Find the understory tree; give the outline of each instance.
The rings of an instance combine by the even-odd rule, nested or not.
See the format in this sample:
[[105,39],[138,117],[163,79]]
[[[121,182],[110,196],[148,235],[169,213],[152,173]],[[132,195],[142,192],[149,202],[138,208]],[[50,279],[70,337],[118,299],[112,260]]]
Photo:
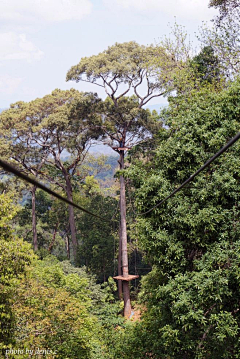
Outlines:
[[199,80],[201,85],[207,84],[207,83],[211,84],[216,83],[220,81],[220,64],[218,58],[214,53],[214,49],[210,46],[206,46],[201,49],[201,50],[198,55],[194,56],[192,60],[190,62],[190,66],[194,69],[194,73],[196,80]]
[[87,205],[87,208],[91,209],[95,214],[102,216],[105,220],[97,218],[93,218],[87,214],[83,214],[80,221],[78,221],[78,227],[81,233],[81,242],[79,246],[78,257],[78,263],[80,266],[85,265],[88,270],[95,274],[99,282],[105,282],[109,276],[113,276],[116,268],[117,270],[116,259],[116,251],[118,243],[117,239],[119,218],[118,207],[118,200],[112,197],[105,196],[100,192],[92,192]]
[[[51,253],[57,256],[57,258],[66,258],[70,259],[69,247],[70,241],[70,230],[68,222],[68,210],[67,205],[56,199],[54,199],[45,192],[41,190],[36,190],[36,213],[38,241],[38,246],[39,248],[37,253],[41,256],[48,253]],[[32,203],[30,199],[26,198],[22,204],[21,208],[17,214],[14,221],[14,230],[19,236],[23,237],[26,241],[31,242],[32,231],[31,230],[31,223]]]
[[[36,215],[37,223],[38,243],[39,247],[38,254],[42,256],[48,252],[56,255],[58,259],[70,258],[70,254],[72,246],[70,238],[71,234],[68,218],[68,206],[64,203],[41,190],[36,190]],[[74,201],[78,203],[83,207],[88,207],[90,212],[92,210],[89,204],[96,193],[104,200],[106,191],[106,196],[110,189],[100,188],[98,181],[94,177],[104,175],[109,171],[109,166],[106,162],[108,157],[103,155],[97,156],[87,154],[82,163],[78,165],[76,172],[71,179],[73,190]],[[31,242],[32,233],[31,228],[31,223],[32,202],[28,195],[20,199],[22,206],[15,219],[14,224],[14,231],[28,241]],[[75,211],[74,216],[76,223],[76,229],[77,233],[81,233],[81,238],[80,247],[82,247],[84,227],[80,225],[84,220],[84,214],[80,211]],[[62,180],[57,171],[55,179]],[[106,217],[111,209],[106,207]],[[51,168],[51,177],[56,172]],[[59,188],[54,187],[59,193]],[[94,219],[88,215],[92,221]],[[49,166],[46,170],[50,170]]]
[[139,215],[136,226],[137,234],[142,248],[154,266],[154,270],[144,278],[141,296],[147,309],[140,324],[136,326],[136,330],[129,340],[131,344],[132,355],[137,358],[144,358],[148,355],[154,358],[239,358],[240,296],[239,283],[240,224],[239,209],[240,201],[239,192],[240,170],[239,162],[240,142],[236,143],[191,182],[180,192],[159,206],[156,205],[166,197],[209,159],[239,131],[240,105],[239,97],[240,83],[238,80],[228,88],[219,92],[205,88],[187,98],[179,97],[171,100],[169,109],[163,113],[168,127],[159,133],[159,144],[151,163],[146,163],[136,160],[128,170],[128,175],[136,186],[135,201]]

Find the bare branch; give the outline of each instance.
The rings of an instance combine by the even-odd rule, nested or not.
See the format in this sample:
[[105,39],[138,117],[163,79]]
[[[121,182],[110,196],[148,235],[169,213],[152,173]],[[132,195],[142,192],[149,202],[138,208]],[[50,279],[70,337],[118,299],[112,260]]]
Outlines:
[[91,81],[87,80],[85,80],[81,78],[81,82],[82,81],[96,85],[104,88],[104,85],[99,84],[96,82]]
[[125,95],[130,91],[132,83],[130,82],[127,90],[125,91],[117,97],[115,99],[117,100]]
[[150,101],[152,98],[161,96],[167,93],[167,91],[164,91],[155,95],[153,95],[148,98],[147,98],[148,96],[144,98],[143,99],[140,103],[139,105],[139,109],[140,108]]
[[138,74],[139,74],[140,79],[138,83],[134,86],[134,91],[137,97],[141,99],[141,100],[143,99],[137,91],[137,87],[141,85],[143,80],[144,75],[144,71],[143,69],[141,74],[141,69],[140,69]]

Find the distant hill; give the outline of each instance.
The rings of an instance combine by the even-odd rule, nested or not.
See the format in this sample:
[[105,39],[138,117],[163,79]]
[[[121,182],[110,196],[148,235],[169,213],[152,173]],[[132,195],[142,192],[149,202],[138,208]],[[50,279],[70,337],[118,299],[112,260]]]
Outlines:
[[101,143],[98,144],[91,147],[89,152],[92,154],[98,154],[98,153],[106,155],[110,155],[110,156],[115,154],[116,152],[109,147],[110,146],[104,145]]

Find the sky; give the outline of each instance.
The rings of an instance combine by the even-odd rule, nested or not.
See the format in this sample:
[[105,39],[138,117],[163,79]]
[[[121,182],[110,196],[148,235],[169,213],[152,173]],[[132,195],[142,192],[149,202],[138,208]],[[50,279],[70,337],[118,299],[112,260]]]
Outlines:
[[[12,104],[18,101],[30,101],[50,93],[57,87],[63,90],[75,88],[81,91],[94,91],[104,98],[104,93],[99,92],[99,87],[82,82],[78,83],[65,81],[67,71],[79,62],[81,58],[97,54],[117,42],[135,41],[140,44],[147,45],[159,42],[161,38],[170,33],[170,27],[174,25],[175,21],[180,25],[184,26],[192,41],[196,41],[194,33],[197,32],[203,21],[210,21],[217,12],[213,9],[208,8],[209,0],[55,0],[0,0],[0,109],[7,108]],[[157,104],[164,100],[157,98],[153,104]]]

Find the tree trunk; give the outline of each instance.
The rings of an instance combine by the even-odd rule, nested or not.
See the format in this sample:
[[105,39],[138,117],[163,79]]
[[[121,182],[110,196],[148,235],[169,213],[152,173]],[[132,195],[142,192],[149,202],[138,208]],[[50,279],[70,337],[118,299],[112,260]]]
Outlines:
[[[121,222],[119,225],[119,241],[118,258],[118,276],[121,276],[122,274],[122,249],[121,232]],[[123,294],[123,285],[121,280],[118,280],[118,294],[119,300],[122,300]]]
[[[127,241],[127,237],[126,214],[126,208],[125,185],[125,181],[123,176],[120,176],[120,204],[121,226],[121,231],[122,253],[122,269],[123,277],[127,278],[129,274],[128,268],[128,264]],[[131,314],[131,308],[130,295],[129,282],[124,280],[123,281],[123,287],[124,309],[124,317],[129,318]],[[124,169],[124,150],[120,151],[120,169]]]
[[69,238],[67,234],[66,237],[66,245],[67,257],[69,261],[70,259],[70,253],[69,242]]
[[49,246],[48,250],[50,254],[51,254],[53,246],[54,246],[56,237],[57,231],[59,225],[59,221],[58,221],[55,227],[52,240]]
[[[71,238],[73,246],[73,255],[75,263],[77,259],[77,249],[78,245],[76,235],[76,228],[75,224],[74,211],[73,206],[69,205],[69,221],[71,236]],[[68,200],[72,202],[73,201],[72,188],[71,182],[69,176],[67,172],[65,172],[64,175],[66,183],[67,196]]]
[[31,191],[32,197],[32,225],[33,241],[33,245],[34,251],[37,251],[38,249],[37,233],[36,222],[36,188],[38,187],[34,186],[33,186]]

